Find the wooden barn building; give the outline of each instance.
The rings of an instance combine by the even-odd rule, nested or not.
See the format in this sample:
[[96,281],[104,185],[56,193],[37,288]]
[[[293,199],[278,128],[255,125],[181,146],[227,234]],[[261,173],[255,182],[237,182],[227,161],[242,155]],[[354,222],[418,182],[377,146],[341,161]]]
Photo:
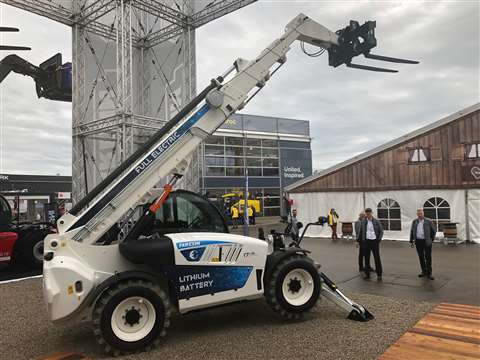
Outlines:
[[[361,211],[367,207],[372,208],[375,216],[382,221],[385,231],[385,238],[404,240],[408,240],[411,221],[415,218],[416,209],[423,208],[426,216],[434,220],[441,231],[443,222],[457,222],[458,238],[480,242],[480,102],[469,107],[394,140],[288,186],[286,190],[293,201],[293,206],[298,209],[299,219],[304,223],[316,220],[320,215],[326,215],[330,208],[335,208],[340,217],[340,221],[355,221]],[[312,229],[310,235],[328,236],[331,232],[328,227]]]

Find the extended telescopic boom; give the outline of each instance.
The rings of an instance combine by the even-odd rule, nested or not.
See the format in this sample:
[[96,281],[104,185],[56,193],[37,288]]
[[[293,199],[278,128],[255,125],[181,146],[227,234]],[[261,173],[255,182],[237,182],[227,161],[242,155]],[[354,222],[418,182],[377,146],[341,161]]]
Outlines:
[[[375,22],[368,22],[361,26],[356,22],[351,22],[349,26],[335,33],[300,13],[287,26],[284,34],[273,42],[254,60],[237,59],[231,68],[217,78],[160,130],[142,147],[130,157],[82,200],[73,207],[71,211],[60,218],[57,224],[60,233],[71,232],[71,238],[77,241],[93,244],[131,209],[149,197],[149,191],[162,178],[173,172],[182,173],[185,166],[185,160],[201,141],[211,134],[232,114],[241,108],[257,94],[276,70],[286,62],[286,54],[294,41],[298,40],[327,50],[329,54],[329,64],[334,67],[344,64],[352,66],[351,59],[355,56],[362,54],[367,55],[376,44],[374,33]],[[382,69],[368,67],[368,70],[382,71]]]

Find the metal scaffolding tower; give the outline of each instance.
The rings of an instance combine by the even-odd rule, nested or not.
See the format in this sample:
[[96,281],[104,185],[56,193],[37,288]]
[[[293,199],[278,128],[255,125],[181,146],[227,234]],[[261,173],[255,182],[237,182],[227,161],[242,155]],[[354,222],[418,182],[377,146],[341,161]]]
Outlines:
[[[73,196],[74,201],[81,198],[136,149],[137,145],[143,143],[151,133],[159,128],[196,94],[195,40],[195,29],[211,21],[256,1],[250,0],[73,0],[0,0],[1,2],[54,20],[72,27],[72,63],[73,67],[72,112],[72,134],[73,140],[72,163]],[[198,164],[192,164],[185,180],[189,189],[198,190]]]

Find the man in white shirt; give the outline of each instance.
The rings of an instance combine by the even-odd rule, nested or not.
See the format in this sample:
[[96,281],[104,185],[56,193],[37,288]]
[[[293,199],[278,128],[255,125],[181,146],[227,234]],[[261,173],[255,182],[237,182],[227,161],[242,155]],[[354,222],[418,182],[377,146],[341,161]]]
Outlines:
[[421,278],[425,277],[431,280],[435,280],[432,274],[432,244],[436,234],[436,230],[431,220],[424,217],[423,209],[417,209],[417,219],[413,220],[410,233],[410,241],[412,248],[415,244],[421,268],[421,272],[418,276]]
[[[377,275],[377,280],[382,281],[382,266],[380,256],[379,246],[383,236],[383,228],[379,220],[375,219],[373,216],[371,207],[364,210],[365,212],[366,218],[362,221],[360,231],[357,235],[357,239],[364,248],[365,262],[366,265],[370,264],[370,253],[373,253],[375,264],[375,268]],[[370,268],[368,265],[365,269],[365,279],[370,278]]]

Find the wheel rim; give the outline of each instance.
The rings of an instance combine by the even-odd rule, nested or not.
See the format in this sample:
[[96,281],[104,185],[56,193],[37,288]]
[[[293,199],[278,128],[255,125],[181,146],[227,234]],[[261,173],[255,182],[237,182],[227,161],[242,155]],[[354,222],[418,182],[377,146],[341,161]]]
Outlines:
[[111,327],[114,334],[120,339],[127,342],[133,342],[138,341],[146,337],[154,327],[156,318],[156,312],[154,307],[150,301],[142,297],[129,297],[118,304],[114,310],[111,319]]
[[289,272],[285,277],[283,281],[282,288],[282,292],[285,299],[290,305],[297,306],[301,306],[307,303],[311,298],[314,292],[314,283],[312,275],[307,271],[303,269],[294,269]]
[[33,256],[37,261],[42,262],[43,262],[44,245],[44,241],[42,240],[40,241],[39,241],[34,245],[32,250],[33,254]]

